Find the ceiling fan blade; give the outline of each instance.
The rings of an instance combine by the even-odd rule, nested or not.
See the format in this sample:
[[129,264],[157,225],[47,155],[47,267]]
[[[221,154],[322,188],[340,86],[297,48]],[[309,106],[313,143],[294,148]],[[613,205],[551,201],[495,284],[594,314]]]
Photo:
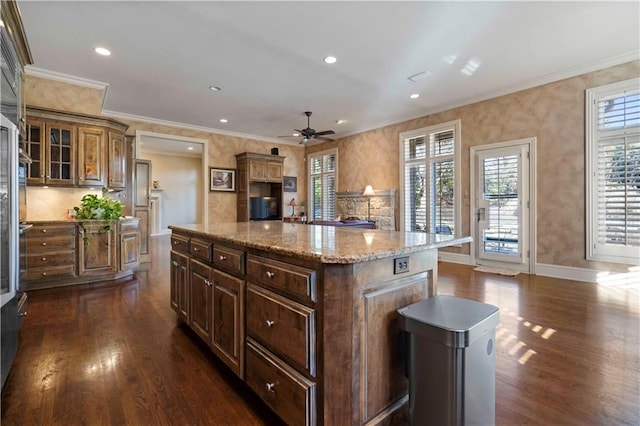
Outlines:
[[327,138],[328,137],[318,136],[318,134],[315,134],[317,135],[313,138],[316,139],[326,141],[333,141],[333,139]]
[[276,137],[281,138],[285,138],[298,137],[300,136],[286,135],[280,135]]
[[332,130],[325,130],[327,131],[316,132],[316,135],[318,136],[334,134],[336,133]]
[[292,129],[295,131],[299,133],[302,133],[302,130],[296,129]]

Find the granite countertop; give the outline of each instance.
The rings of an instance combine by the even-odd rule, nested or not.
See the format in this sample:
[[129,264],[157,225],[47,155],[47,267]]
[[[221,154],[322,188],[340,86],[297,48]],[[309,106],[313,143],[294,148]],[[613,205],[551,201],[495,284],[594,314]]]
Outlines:
[[[58,220],[28,220],[24,222],[27,224],[64,224],[75,223],[84,222],[82,223],[91,222],[103,222],[103,220],[89,220],[67,219],[60,219]],[[133,217],[121,217],[118,221],[126,221],[139,220],[139,218]]]
[[299,257],[324,263],[338,263],[345,264],[362,262],[394,256],[409,254],[415,252],[471,242],[471,237],[456,238],[451,235],[360,229],[292,223],[285,223],[278,221],[224,223],[206,226],[200,225],[172,225],[168,228],[178,231],[183,230],[195,235],[214,238],[222,242],[227,242],[280,254]]

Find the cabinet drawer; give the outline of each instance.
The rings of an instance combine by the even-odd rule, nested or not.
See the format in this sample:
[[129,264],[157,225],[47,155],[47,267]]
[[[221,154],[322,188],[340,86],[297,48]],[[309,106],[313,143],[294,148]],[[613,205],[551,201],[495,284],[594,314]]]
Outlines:
[[314,377],[316,373],[316,319],[315,310],[281,296],[254,284],[248,283],[246,301],[247,311],[246,325],[248,334],[274,352],[302,368]]
[[37,224],[27,231],[29,238],[38,238],[46,236],[74,236],[76,227],[75,224],[57,224],[53,225]]
[[213,248],[213,265],[232,274],[244,275],[244,262],[245,256],[244,252],[215,244]]
[[282,418],[287,425],[315,425],[317,421],[316,414],[316,384],[299,374],[285,363],[275,357],[253,340],[247,339],[247,368],[246,381],[253,391]]
[[37,236],[29,235],[27,238],[27,252],[32,254],[52,252],[74,250],[75,248],[75,236],[71,235],[52,236],[48,235],[46,237],[35,234]]
[[172,234],[171,239],[171,249],[174,251],[186,254],[189,254],[189,248],[188,250],[189,242],[189,238],[179,235]]
[[249,279],[273,288],[281,290],[304,301],[317,302],[316,287],[316,271],[252,255],[248,255],[247,260],[247,275]]
[[192,238],[189,245],[191,255],[206,262],[211,262],[212,243],[210,243]]
[[121,233],[125,233],[131,231],[139,231],[139,223],[136,219],[136,221],[130,220],[123,220],[125,221],[120,221],[120,231]]
[[68,265],[66,266],[52,267],[33,269],[27,269],[26,274],[26,279],[29,281],[34,280],[53,279],[57,279],[65,277],[71,277],[75,276],[75,265]]
[[42,254],[43,255],[35,254],[27,254],[27,269],[48,267],[65,266],[73,266],[75,263],[75,253],[71,251],[69,252]]

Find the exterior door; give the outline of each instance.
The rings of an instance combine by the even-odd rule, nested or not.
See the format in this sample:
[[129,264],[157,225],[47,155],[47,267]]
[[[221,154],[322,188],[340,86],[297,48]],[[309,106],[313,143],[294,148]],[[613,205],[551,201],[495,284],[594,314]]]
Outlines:
[[475,258],[477,264],[518,270],[522,272],[530,272],[530,231],[531,227],[530,184],[530,142],[525,140],[485,146],[473,149],[475,169],[475,217],[472,218],[474,222]]

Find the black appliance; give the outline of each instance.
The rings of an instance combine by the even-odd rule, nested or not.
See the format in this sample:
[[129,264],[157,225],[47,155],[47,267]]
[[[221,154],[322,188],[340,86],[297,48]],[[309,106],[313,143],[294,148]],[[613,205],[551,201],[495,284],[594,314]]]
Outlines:
[[278,199],[275,197],[250,197],[250,220],[276,220],[281,219],[279,216]]

